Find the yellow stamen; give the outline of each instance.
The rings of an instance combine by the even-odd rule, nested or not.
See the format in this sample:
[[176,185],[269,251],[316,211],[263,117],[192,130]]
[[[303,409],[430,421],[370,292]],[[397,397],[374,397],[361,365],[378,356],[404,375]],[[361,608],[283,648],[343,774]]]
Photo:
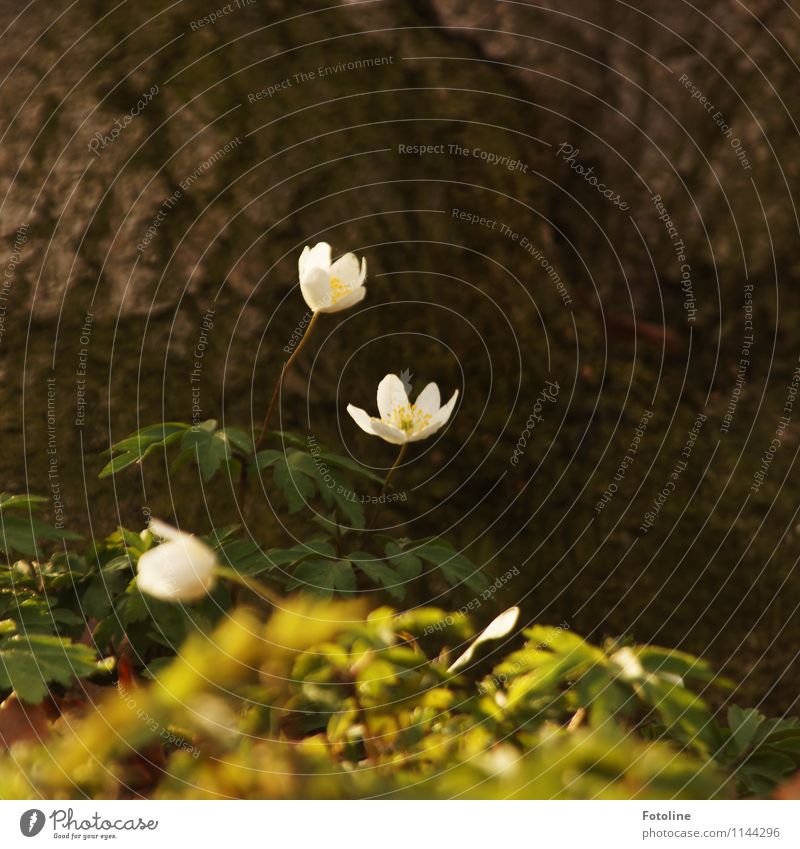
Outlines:
[[414,432],[423,428],[428,425],[431,420],[431,414],[425,412],[414,404],[397,405],[391,412],[386,422],[402,430],[406,433]]
[[336,277],[331,277],[330,282],[332,303],[334,304],[351,292],[350,288],[346,286],[340,278]]

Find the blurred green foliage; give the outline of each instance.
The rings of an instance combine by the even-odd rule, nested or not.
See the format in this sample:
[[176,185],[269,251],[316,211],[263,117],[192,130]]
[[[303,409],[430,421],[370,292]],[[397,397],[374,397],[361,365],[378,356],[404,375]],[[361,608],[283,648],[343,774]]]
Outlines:
[[173,660],[157,668],[150,683],[120,678],[115,687],[73,690],[71,699],[83,695],[78,716],[54,721],[42,742],[19,741],[0,761],[0,797],[123,797],[142,791],[159,798],[357,798],[369,797],[464,798],[717,798],[740,793],[766,795],[800,763],[800,729],[795,721],[765,720],[752,712],[732,714],[730,727],[721,727],[691,685],[720,684],[703,662],[682,653],[636,644],[593,646],[561,627],[525,628],[523,645],[514,633],[455,675],[447,668],[474,635],[465,616],[430,607],[401,612],[382,606],[366,615],[364,602],[326,601],[302,594],[286,598],[268,614],[245,606],[232,609],[212,631],[194,630]]

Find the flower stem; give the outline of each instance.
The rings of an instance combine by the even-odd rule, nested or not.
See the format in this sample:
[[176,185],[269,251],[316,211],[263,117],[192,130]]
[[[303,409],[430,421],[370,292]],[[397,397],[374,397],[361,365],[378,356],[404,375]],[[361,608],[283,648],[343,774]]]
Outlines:
[[266,600],[275,607],[280,606],[281,600],[279,596],[261,582],[256,579],[243,575],[231,568],[223,566],[216,566],[215,573],[220,577],[231,581],[248,589],[263,599]]
[[255,445],[256,452],[261,448],[266,440],[270,421],[276,405],[285,376],[291,367],[297,357],[305,345],[311,333],[320,313],[314,312],[303,336],[295,348],[288,360],[284,363],[274,389],[267,411],[265,415],[260,433]]
[[[272,396],[263,421],[260,433],[255,443],[255,453],[257,454],[265,442],[269,432],[269,424],[275,408],[285,376],[307,341],[319,314],[318,312],[314,312],[303,336],[288,359],[283,365],[279,376],[274,388]],[[239,505],[241,516],[246,516],[247,500],[248,470],[246,461],[243,461],[241,466],[238,485]]]
[[391,479],[395,471],[399,467],[403,460],[407,451],[408,443],[403,443],[395,461],[385,477],[383,485],[379,495],[377,504],[370,519],[367,523],[365,529],[370,529],[376,523],[381,511],[382,505],[381,500],[387,489]]

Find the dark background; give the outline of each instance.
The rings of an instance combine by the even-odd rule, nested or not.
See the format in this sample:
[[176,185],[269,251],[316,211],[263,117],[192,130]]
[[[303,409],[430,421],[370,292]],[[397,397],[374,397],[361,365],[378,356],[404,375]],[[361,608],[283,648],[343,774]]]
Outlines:
[[[436,379],[447,397],[459,387],[463,401],[443,438],[414,447],[396,482],[410,500],[391,515],[413,536],[441,532],[494,575],[521,570],[492,600],[497,610],[522,598],[526,620],[561,623],[595,638],[625,634],[703,654],[744,684],[735,699],[781,713],[794,708],[798,689],[798,483],[795,471],[800,407],[790,417],[760,488],[750,489],[779,424],[798,357],[797,111],[799,15],[783,2],[612,2],[470,2],[236,3],[214,24],[193,29],[190,23],[220,9],[201,2],[37,2],[25,7],[2,0],[0,23],[0,226],[4,273],[13,262],[15,233],[27,223],[27,239],[10,280],[0,352],[2,388],[2,490],[52,494],[51,459],[55,456],[67,527],[101,537],[118,523],[142,528],[147,510],[203,532],[238,519],[236,500],[219,478],[205,488],[191,467],[170,474],[162,458],[107,482],[96,479],[110,443],[154,420],[191,420],[191,372],[203,314],[214,304],[216,316],[202,363],[202,416],[244,426],[260,422],[293,329],[306,312],[297,288],[296,258],[304,245],[323,239],[369,258],[368,297],[357,310],[325,318],[285,388],[281,422],[378,468],[392,464],[393,448],[360,432],[343,412],[348,401],[373,411],[375,385],[386,372],[411,369],[415,390]],[[676,486],[648,533],[639,530],[644,516],[676,467],[698,414],[707,416]],[[685,245],[696,315],[688,312],[673,244],[651,198],[659,193]],[[237,136],[242,142],[203,171],[172,207],[145,250],[136,250],[160,207],[201,164]],[[509,459],[546,380],[561,386],[515,468]],[[654,413],[633,462],[605,510],[594,509],[621,464],[645,409]],[[562,142],[630,207],[613,205],[556,154]],[[155,83],[160,91],[97,157],[86,147],[95,133],[107,134]],[[743,383],[735,389],[745,328],[745,285],[753,285],[753,341]],[[462,605],[473,594],[421,584],[410,601]],[[515,171],[449,152],[455,143],[524,163]],[[256,496],[251,531],[264,541],[275,526],[264,494]],[[519,243],[526,236],[563,280],[571,303],[566,306],[545,270]],[[88,363],[86,424],[75,427],[81,349]],[[382,57],[384,64],[295,79],[321,67]],[[718,111],[747,154],[747,170],[712,115]],[[454,207],[498,222],[494,230],[453,218]],[[445,145],[446,154],[406,155],[398,145]],[[48,435],[47,378],[55,376],[55,424]],[[683,73],[715,107],[709,112],[680,80]],[[253,102],[247,96],[288,79],[291,85]],[[722,424],[735,390],[740,392],[727,433]],[[87,312],[93,316],[90,340],[80,341]],[[500,221],[519,236],[517,242],[498,231]]]

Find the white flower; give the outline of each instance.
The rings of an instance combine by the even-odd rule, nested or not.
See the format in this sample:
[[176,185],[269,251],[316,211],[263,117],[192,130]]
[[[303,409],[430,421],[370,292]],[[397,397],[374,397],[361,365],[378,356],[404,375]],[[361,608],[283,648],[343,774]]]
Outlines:
[[400,445],[424,439],[437,431],[448,421],[458,397],[457,389],[448,402],[441,407],[440,391],[436,383],[429,383],[417,397],[414,404],[409,403],[407,392],[402,380],[396,374],[387,374],[379,384],[377,394],[377,402],[380,418],[371,417],[366,411],[349,404],[347,409],[354,421],[367,433],[378,436],[391,443]]
[[168,541],[148,550],[140,556],[137,567],[138,571],[137,586],[141,591],[161,600],[188,602],[200,600],[212,587],[214,582],[214,570],[217,565],[217,557],[212,549],[192,535],[178,530],[156,519],[152,519],[148,525],[152,533]]
[[502,613],[493,620],[473,641],[464,653],[448,668],[448,672],[452,673],[468,664],[472,658],[477,647],[487,641],[500,639],[508,635],[515,626],[520,613],[519,607],[513,606]]
[[301,291],[305,301],[313,312],[330,313],[346,309],[360,302],[366,294],[364,283],[367,271],[366,259],[362,257],[360,265],[355,253],[347,253],[331,264],[331,246],[325,242],[319,242],[314,247],[306,246],[299,259],[299,276]]

